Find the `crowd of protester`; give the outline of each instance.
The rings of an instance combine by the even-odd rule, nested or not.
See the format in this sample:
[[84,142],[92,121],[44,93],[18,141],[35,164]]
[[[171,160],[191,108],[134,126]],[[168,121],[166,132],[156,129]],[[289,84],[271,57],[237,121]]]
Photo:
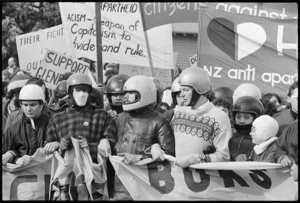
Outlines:
[[[123,157],[124,164],[132,164],[146,158],[152,158],[157,161],[165,161],[165,154],[176,157],[175,165],[184,168],[194,164],[209,162],[242,161],[257,161],[279,163],[285,166],[290,166],[294,176],[294,180],[298,180],[298,146],[298,81],[294,82],[287,91],[287,97],[288,105],[282,106],[282,99],[275,93],[268,93],[262,94],[260,90],[255,84],[247,83],[242,84],[235,89],[228,87],[218,87],[213,89],[207,72],[200,68],[192,67],[178,72],[170,88],[162,89],[158,78],[139,75],[130,77],[119,73],[119,68],[110,64],[105,64],[106,78],[103,84],[93,87],[90,79],[87,75],[79,73],[67,73],[63,75],[54,90],[48,89],[43,80],[34,77],[17,67],[15,58],[10,58],[8,67],[2,71],[2,164],[13,163],[20,165],[29,165],[32,156],[39,147],[48,155],[56,151],[63,155],[66,151],[72,148],[70,137],[78,139],[81,147],[89,150],[93,162],[98,163],[97,154],[105,158],[111,155],[117,155]],[[110,199],[121,200],[132,199],[126,189],[116,175],[109,160],[107,164],[108,191]]]

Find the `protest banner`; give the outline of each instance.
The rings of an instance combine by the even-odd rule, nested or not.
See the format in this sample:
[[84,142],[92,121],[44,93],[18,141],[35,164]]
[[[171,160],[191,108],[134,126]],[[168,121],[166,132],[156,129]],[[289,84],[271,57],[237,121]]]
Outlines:
[[261,17],[277,18],[282,19],[294,19],[298,18],[298,8],[297,3],[250,3],[228,2],[221,3],[211,2],[170,2],[166,3],[158,2],[149,2],[145,3],[140,3],[145,24],[145,31],[161,25],[176,23],[198,23],[199,8],[203,6],[234,13],[243,14]]
[[19,166],[15,164],[7,164],[2,166],[2,200],[49,200],[49,189],[51,170],[52,155],[45,155],[39,148],[34,155],[29,165],[25,166]]
[[66,151],[63,158],[56,150],[54,154],[52,161],[51,179],[50,186],[50,200],[65,200],[76,200],[108,200],[107,182],[107,178],[105,169],[104,162],[100,156],[98,156],[98,164],[93,164],[88,148],[81,148],[77,139],[71,137],[72,144],[73,148]]
[[[119,2],[101,2],[101,21],[102,51],[103,61],[107,62],[132,65],[149,66],[149,63],[139,7],[139,3]],[[65,26],[67,47],[68,54],[77,57],[75,58],[84,57],[96,61],[96,42],[95,3],[67,3],[59,3],[62,21]],[[152,59],[153,59],[153,66],[158,67],[162,67],[168,69],[173,69],[173,54],[172,31],[171,26],[156,28],[158,29],[152,33],[148,33]]]
[[52,155],[46,155],[40,147],[32,157],[34,157],[27,166],[21,166],[9,163],[2,166],[2,200],[74,200],[107,200],[108,196],[105,167],[106,161],[102,160],[100,156],[98,158],[99,164],[93,164],[88,149],[80,149],[78,140],[72,138],[73,149],[66,152],[63,158],[57,151]]
[[78,73],[82,73],[87,74],[90,78],[94,87],[96,87],[96,83],[90,72],[89,68],[89,64],[81,60],[77,60],[77,59],[70,56],[53,51],[48,49],[41,64],[41,67],[38,68],[36,72],[36,77],[43,79],[46,84],[47,88],[54,90],[60,78],[63,74],[67,72]]
[[114,156],[110,156],[110,160],[115,170],[117,175],[124,185],[134,200],[231,200],[238,200],[242,201],[253,200],[296,200],[298,197],[298,184],[292,179],[288,169],[282,167],[278,164],[258,162],[242,162],[206,163],[196,164],[188,168],[183,169],[177,166],[171,161],[166,160],[162,162],[156,162],[143,160],[133,165],[127,165],[122,162],[123,157]]
[[22,35],[16,36],[16,42],[18,54],[20,69],[29,72],[32,76],[36,77],[36,73],[43,59],[45,54],[48,49],[56,51],[62,53],[66,53],[66,46],[64,33],[64,29],[63,25],[59,25],[53,27]]
[[[126,65],[120,64],[120,67],[119,74],[124,74],[129,76],[140,75],[149,76],[150,78],[150,71],[149,67],[142,66]],[[158,79],[160,82],[161,87],[164,89],[167,87],[170,87],[172,84],[172,79],[171,70],[160,68],[154,68],[154,77]]]
[[297,35],[298,24],[296,19],[283,20],[258,17],[230,13],[209,8],[203,8],[200,10],[199,21],[198,48],[198,66],[206,70],[208,73],[214,86],[226,86],[235,88],[242,83],[252,83],[258,86],[263,93],[274,92],[281,96],[286,96],[286,92],[289,87],[298,77],[298,33]]

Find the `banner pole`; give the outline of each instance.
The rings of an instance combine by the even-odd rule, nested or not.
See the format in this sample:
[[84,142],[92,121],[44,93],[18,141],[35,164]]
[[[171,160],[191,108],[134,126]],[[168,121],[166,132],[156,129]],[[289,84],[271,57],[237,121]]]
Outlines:
[[103,60],[102,53],[102,44],[101,27],[101,13],[100,2],[96,2],[95,4],[96,22],[96,32],[97,56],[97,69],[96,67],[97,75],[97,83],[103,84],[103,73],[102,58]]
[[197,46],[197,66],[200,67],[200,54],[201,38],[201,9],[203,9],[203,6],[200,6],[198,17],[198,31]]
[[150,49],[148,37],[147,32],[147,30],[145,30],[145,26],[144,13],[142,7],[142,3],[139,3],[140,10],[141,16],[143,27],[143,28],[146,44],[148,56],[150,67],[150,76],[153,77],[154,77],[154,72],[152,60]]

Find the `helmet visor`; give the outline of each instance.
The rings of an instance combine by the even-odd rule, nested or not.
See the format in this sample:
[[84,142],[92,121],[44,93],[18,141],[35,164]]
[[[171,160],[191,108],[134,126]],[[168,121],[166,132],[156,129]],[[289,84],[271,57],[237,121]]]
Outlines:
[[135,91],[126,91],[124,92],[125,94],[123,98],[122,103],[123,105],[136,103],[136,102],[140,100],[141,97],[139,92]]

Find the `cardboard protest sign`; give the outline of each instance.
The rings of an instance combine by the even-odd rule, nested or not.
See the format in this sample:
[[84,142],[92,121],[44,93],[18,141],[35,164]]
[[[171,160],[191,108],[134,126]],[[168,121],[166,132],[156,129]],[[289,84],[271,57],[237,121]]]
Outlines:
[[43,79],[46,84],[47,87],[53,90],[54,90],[60,78],[63,74],[67,72],[78,73],[82,73],[87,74],[90,78],[94,85],[92,86],[96,86],[96,84],[93,77],[91,76],[89,68],[89,64],[81,60],[78,60],[70,56],[63,54],[50,50],[49,49],[46,53],[44,58],[41,64],[41,67],[38,68],[36,72],[36,77]]
[[[126,2],[101,2],[101,29],[102,43],[102,51],[103,61],[113,63],[136,65],[145,66],[149,66],[149,61],[146,46],[144,34],[142,27],[141,17],[138,3]],[[97,62],[96,53],[97,55],[96,44],[96,32],[95,3],[65,3],[59,3],[62,20],[66,31],[66,39],[68,50],[68,54],[77,58],[84,57]],[[173,54],[172,31],[171,26],[158,28],[148,34],[153,64],[156,67],[162,67],[168,69],[173,69]]]
[[133,165],[127,165],[122,162],[123,157],[113,156],[109,156],[117,175],[130,194],[133,200],[231,200],[238,200],[242,201],[253,200],[296,200],[298,197],[298,184],[292,178],[287,168],[279,168],[278,164],[258,162],[234,162],[222,163],[218,168],[219,163],[205,163],[197,164],[185,169],[178,167],[174,163],[167,160],[160,162],[147,162],[143,160]]
[[252,83],[258,86],[263,93],[271,92],[275,92],[281,96],[286,96],[286,92],[289,87],[298,77],[298,25],[297,20],[293,19],[285,20],[256,17],[230,13],[209,8],[200,9],[199,22],[198,49],[198,66],[206,70],[209,74],[211,81],[214,86],[226,86],[235,88],[242,83]]
[[32,76],[36,77],[36,74],[41,62],[48,48],[49,49],[62,53],[66,53],[66,46],[63,25],[59,25],[53,27],[38,31],[16,36],[16,44],[17,46],[20,69],[29,72]]
[[[140,66],[126,65],[120,64],[120,67],[119,74],[124,74],[129,76],[140,75],[149,76],[150,78],[150,68],[148,67]],[[171,70],[160,68],[154,68],[154,75],[153,77],[157,78],[160,82],[160,84],[163,89],[172,85],[172,79]]]
[[145,3],[140,3],[145,29],[148,30],[161,25],[176,23],[198,23],[199,8],[203,6],[234,13],[243,14],[261,17],[266,17],[282,19],[294,19],[298,18],[298,8],[296,3],[250,3],[228,2],[221,3],[195,2],[164,2],[166,3],[158,2],[149,2]]
[[26,166],[19,166],[15,164],[8,164],[2,167],[2,200],[49,200],[49,189],[51,170],[52,155],[45,155],[39,148],[33,156],[33,160]]

